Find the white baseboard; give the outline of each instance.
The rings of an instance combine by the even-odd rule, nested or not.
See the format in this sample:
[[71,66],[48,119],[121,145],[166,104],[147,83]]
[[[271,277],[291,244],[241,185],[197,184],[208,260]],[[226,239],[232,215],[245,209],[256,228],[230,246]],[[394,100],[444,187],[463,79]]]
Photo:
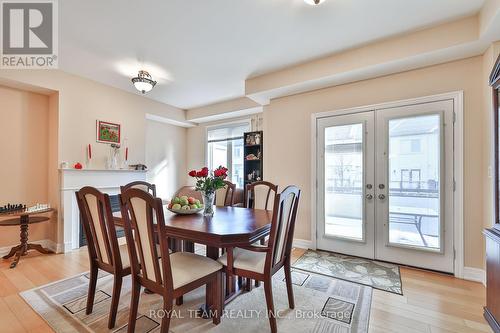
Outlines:
[[309,240],[298,239],[294,239],[293,242],[293,247],[298,248],[306,249],[310,249],[311,247],[312,242]]
[[[31,243],[38,244],[45,248],[46,248],[57,253],[63,252],[59,250],[61,249],[60,245],[55,243],[54,241],[47,239],[42,239],[44,240],[40,240],[29,242]],[[11,248],[19,244],[15,244],[10,246],[0,247],[0,257],[6,255],[10,252]]]
[[486,285],[486,273],[484,270],[476,268],[470,267],[464,267],[463,272],[463,279],[471,281],[483,283],[481,284]]

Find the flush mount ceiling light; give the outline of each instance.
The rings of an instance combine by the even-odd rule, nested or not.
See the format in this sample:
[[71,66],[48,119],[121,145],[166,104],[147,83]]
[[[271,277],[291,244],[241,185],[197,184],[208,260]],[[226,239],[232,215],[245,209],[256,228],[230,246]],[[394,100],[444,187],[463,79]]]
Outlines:
[[141,70],[138,72],[138,76],[131,79],[136,89],[144,94],[147,92],[151,91],[156,84],[157,82],[153,80],[151,76],[147,71]]
[[306,3],[310,5],[318,5],[325,1],[326,0],[304,0],[305,2]]

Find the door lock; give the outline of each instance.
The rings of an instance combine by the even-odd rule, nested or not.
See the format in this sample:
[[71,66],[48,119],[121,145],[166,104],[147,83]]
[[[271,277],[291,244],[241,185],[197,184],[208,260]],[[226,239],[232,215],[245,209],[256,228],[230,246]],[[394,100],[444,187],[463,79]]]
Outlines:
[[378,185],[379,189],[384,189],[385,187],[385,185],[384,184],[380,184]]
[[372,189],[373,187],[373,185],[371,184],[367,184],[366,187],[368,189]]
[[387,197],[383,194],[379,194],[378,197],[380,200],[383,200]]
[[373,199],[373,195],[371,194],[366,194],[365,198],[366,196],[366,199],[370,200]]

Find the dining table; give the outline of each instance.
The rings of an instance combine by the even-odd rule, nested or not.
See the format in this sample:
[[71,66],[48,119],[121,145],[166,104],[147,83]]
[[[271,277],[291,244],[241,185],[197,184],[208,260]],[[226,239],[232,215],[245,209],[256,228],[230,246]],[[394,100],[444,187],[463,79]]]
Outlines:
[[[206,256],[216,261],[220,254],[220,249],[249,246],[269,235],[270,231],[273,212],[266,210],[237,207],[215,207],[213,216],[207,217],[200,213],[194,214],[177,214],[169,211],[165,204],[164,209],[165,227],[168,237],[171,242],[171,248],[175,251],[180,251],[184,248],[192,249],[192,247],[183,247],[182,242],[193,243],[206,245]],[[236,297],[239,293],[243,292],[243,288],[238,288],[238,286],[233,286],[230,293],[225,293],[226,304]],[[125,222],[120,212],[113,213],[114,223],[116,226],[123,227]],[[211,293],[207,289],[206,296],[206,303],[200,307],[205,310],[210,309],[213,303]]]

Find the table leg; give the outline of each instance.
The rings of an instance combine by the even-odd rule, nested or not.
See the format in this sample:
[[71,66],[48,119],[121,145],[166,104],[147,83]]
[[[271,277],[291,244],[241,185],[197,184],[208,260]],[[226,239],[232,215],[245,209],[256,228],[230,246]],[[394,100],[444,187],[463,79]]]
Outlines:
[[20,244],[17,246],[12,248],[10,252],[2,258],[7,259],[15,255],[14,259],[9,268],[15,268],[17,265],[21,257],[27,255],[29,250],[35,250],[43,254],[48,254],[53,252],[49,250],[42,247],[41,245],[37,244],[28,243],[28,238],[29,232],[28,234],[29,222],[29,216],[21,216],[20,230]]

